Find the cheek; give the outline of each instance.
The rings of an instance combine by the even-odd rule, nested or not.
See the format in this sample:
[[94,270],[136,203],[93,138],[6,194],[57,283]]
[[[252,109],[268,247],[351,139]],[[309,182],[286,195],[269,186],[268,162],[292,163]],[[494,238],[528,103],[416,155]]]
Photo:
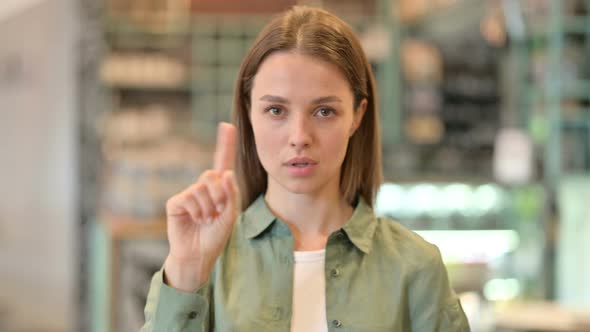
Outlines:
[[337,133],[333,133],[326,141],[326,154],[331,154],[335,157],[332,158],[333,162],[338,164],[337,166],[341,165],[346,155],[349,138],[348,131],[343,130]]
[[278,137],[276,137],[276,133],[271,130],[272,129],[260,122],[255,119],[252,119],[252,124],[256,146],[256,150],[258,154],[260,160],[264,168],[266,169],[270,160],[278,155],[278,150],[277,152],[278,144]]

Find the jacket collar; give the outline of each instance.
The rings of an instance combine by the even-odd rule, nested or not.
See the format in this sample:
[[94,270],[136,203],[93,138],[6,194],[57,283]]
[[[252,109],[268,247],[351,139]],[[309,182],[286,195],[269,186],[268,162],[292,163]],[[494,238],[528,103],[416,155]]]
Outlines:
[[[370,253],[372,246],[374,233],[377,225],[376,218],[371,207],[368,206],[364,199],[360,198],[356,206],[352,216],[342,228],[346,234],[348,238],[357,248],[365,253]],[[278,219],[271,211],[264,198],[264,194],[261,194],[248,208],[244,213],[245,229],[245,235],[248,239],[252,239],[261,235],[264,231],[273,226]]]

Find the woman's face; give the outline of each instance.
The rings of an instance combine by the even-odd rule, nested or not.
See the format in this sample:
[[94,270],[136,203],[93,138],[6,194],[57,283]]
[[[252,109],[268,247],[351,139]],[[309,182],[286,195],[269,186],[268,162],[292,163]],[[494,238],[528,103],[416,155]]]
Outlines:
[[339,189],[341,167],[346,154],[349,139],[359,125],[366,108],[366,100],[362,101],[356,112],[354,110],[354,98],[350,85],[337,66],[313,57],[291,52],[276,52],[264,60],[255,76],[251,93],[251,106],[250,115],[258,156],[268,175],[268,190],[271,194],[279,190],[286,190],[293,193],[316,194]]

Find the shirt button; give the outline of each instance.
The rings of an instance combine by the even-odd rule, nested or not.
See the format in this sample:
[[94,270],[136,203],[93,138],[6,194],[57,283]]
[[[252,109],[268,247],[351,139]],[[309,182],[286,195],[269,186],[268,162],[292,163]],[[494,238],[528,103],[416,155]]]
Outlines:
[[189,313],[188,318],[190,319],[194,319],[198,317],[198,312],[194,311],[193,311]]
[[341,327],[342,325],[341,321],[339,320],[333,320],[332,323],[333,326],[337,328]]
[[336,278],[340,276],[340,270],[337,268],[335,268],[331,270],[331,276],[332,278]]
[[277,307],[273,309],[272,312],[273,319],[278,320],[281,318],[282,314],[282,309],[279,307]]

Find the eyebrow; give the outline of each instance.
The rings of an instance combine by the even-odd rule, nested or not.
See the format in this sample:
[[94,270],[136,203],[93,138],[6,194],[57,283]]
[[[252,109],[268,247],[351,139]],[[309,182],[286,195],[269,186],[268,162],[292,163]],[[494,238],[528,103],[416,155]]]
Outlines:
[[[341,104],[342,100],[339,97],[335,96],[323,96],[325,97],[320,97],[313,100],[311,104],[317,104],[335,102],[340,102]],[[264,101],[280,103],[285,104],[290,104],[289,100],[283,97],[270,95],[265,95],[260,98],[260,100]]]

